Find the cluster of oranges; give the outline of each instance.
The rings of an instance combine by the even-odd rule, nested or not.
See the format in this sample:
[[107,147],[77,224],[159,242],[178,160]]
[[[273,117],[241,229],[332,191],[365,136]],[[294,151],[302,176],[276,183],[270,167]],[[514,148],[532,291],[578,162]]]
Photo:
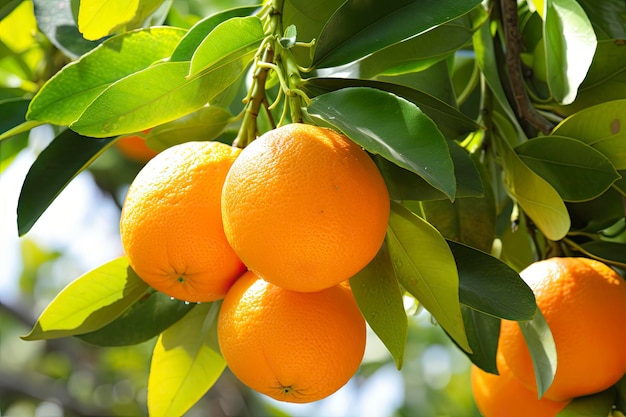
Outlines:
[[251,388],[280,400],[295,402],[315,401],[330,395],[346,383],[359,368],[365,349],[365,323],[347,281],[372,260],[382,244],[386,233],[390,206],[387,188],[376,166],[365,151],[346,137],[329,129],[303,124],[290,124],[265,133],[242,150],[219,142],[189,142],[169,148],[150,160],[131,184],[123,207],[120,228],[124,250],[134,271],[152,287],[175,298],[191,302],[207,302],[223,299],[218,320],[218,339],[221,352],[232,372]]
[[472,367],[471,378],[474,397],[479,410],[485,417],[516,416],[554,417],[574,398],[598,393],[612,386],[626,374],[626,332],[623,327],[626,322],[626,281],[612,269],[603,263],[586,258],[561,257],[544,260],[530,265],[520,274],[533,290],[538,306],[550,328],[554,339],[557,357],[557,365],[553,383],[540,399],[536,389],[534,369],[528,348],[517,322],[502,321],[497,357],[498,375],[487,373],[475,366]]

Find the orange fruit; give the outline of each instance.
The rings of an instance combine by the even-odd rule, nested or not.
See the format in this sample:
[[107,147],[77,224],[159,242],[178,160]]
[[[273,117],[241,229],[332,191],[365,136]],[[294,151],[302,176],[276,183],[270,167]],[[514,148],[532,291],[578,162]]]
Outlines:
[[123,247],[132,268],[143,280],[155,289],[178,299],[193,302],[211,301],[223,298],[235,279],[245,271],[245,267],[227,242],[222,226],[220,200],[222,186],[228,170],[239,153],[239,149],[217,142],[189,142],[166,149],[146,164],[133,181],[127,193],[120,220],[120,229]]
[[[137,162],[144,163],[151,159],[159,153],[149,147],[148,148],[144,137],[137,135],[123,136],[115,142],[115,145],[120,152],[129,159]],[[146,135],[150,129],[141,132]]]
[[390,207],[388,191],[381,175],[373,161],[363,149],[346,137],[329,129],[303,124],[290,124],[265,133],[245,148],[233,165],[225,181],[222,195],[223,219],[226,236],[236,252],[247,266],[265,280],[291,290],[307,292],[316,291],[333,286],[352,277],[372,260],[381,246],[386,232]]
[[476,406],[484,417],[553,417],[567,405],[568,401],[557,402],[546,399],[538,399],[537,392],[527,388],[513,375],[500,354],[497,354],[497,364],[499,375],[495,375],[484,371],[473,364],[471,370],[471,386]]
[[219,313],[217,331],[220,350],[231,371],[245,384],[257,391],[278,400],[301,403],[315,401],[325,398],[343,386],[358,370],[364,353],[366,337],[365,321],[358,308],[348,285],[341,284],[318,292],[306,293],[287,290],[262,280],[253,271],[249,271],[236,281],[225,297]]
[[[626,281],[612,269],[603,263],[585,258],[567,258],[563,257],[539,261],[526,268],[520,275],[533,290],[539,308],[551,329],[555,342],[557,357],[557,366],[554,381],[545,394],[546,398],[559,401],[599,392],[615,384],[626,372],[626,334],[624,327],[626,320]],[[499,345],[506,363],[514,374],[529,388],[535,388],[535,376],[529,351],[517,323],[503,320],[501,330]]]

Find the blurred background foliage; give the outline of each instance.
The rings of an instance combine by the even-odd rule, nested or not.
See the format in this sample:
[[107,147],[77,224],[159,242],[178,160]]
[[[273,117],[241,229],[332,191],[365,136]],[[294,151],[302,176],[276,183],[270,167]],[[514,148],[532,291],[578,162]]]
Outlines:
[[[118,233],[119,211],[128,185],[142,164],[127,159],[115,148],[108,149],[90,168],[75,179],[26,237],[17,238],[16,211],[19,188],[32,161],[57,133],[47,125],[0,142],[0,261],[2,268],[0,275],[0,416],[147,416],[146,389],[151,353],[155,339],[136,346],[108,348],[94,347],[76,338],[31,342],[21,340],[48,303],[71,280],[121,253]],[[188,412],[187,416],[373,416],[477,416],[469,387],[469,361],[449,340],[428,314],[407,302],[407,310],[411,313],[406,358],[402,371],[397,371],[384,346],[371,333],[363,366],[350,383],[328,399],[309,405],[282,404],[253,393],[226,371],[215,386]],[[5,131],[23,122],[29,99],[47,79],[71,59],[37,26],[32,1],[4,1],[0,6],[0,131]],[[166,24],[188,28],[201,18],[219,10],[255,3],[241,0],[175,0],[166,18]],[[56,8],[72,8],[70,0],[53,0]]]

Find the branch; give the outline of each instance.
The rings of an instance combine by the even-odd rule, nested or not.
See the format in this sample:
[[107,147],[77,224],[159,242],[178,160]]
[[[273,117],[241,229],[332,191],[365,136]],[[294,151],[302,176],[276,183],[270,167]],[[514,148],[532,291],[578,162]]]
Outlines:
[[537,112],[529,98],[526,91],[522,70],[520,54],[521,36],[518,26],[518,13],[516,0],[500,0],[503,27],[504,27],[506,50],[506,64],[518,116],[540,131],[548,135],[555,125]]

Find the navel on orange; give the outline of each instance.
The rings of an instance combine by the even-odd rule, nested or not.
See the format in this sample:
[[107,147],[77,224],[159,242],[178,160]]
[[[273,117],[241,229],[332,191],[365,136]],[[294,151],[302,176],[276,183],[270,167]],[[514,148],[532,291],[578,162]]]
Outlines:
[[365,321],[358,308],[348,285],[342,284],[317,292],[305,293],[286,290],[261,279],[249,270],[235,282],[223,301],[218,318],[218,339],[221,352],[231,371],[245,384],[259,392],[281,401],[304,403],[323,399],[341,388],[357,372],[364,353],[366,338]]
[[217,142],[188,142],[167,149],[148,162],[135,178],[128,191],[121,214],[120,229],[123,246],[131,266],[140,277],[153,288],[178,299],[193,302],[211,301],[223,298],[230,286],[246,269],[228,243],[223,231],[220,201],[223,182],[228,170],[239,153],[239,149]]

